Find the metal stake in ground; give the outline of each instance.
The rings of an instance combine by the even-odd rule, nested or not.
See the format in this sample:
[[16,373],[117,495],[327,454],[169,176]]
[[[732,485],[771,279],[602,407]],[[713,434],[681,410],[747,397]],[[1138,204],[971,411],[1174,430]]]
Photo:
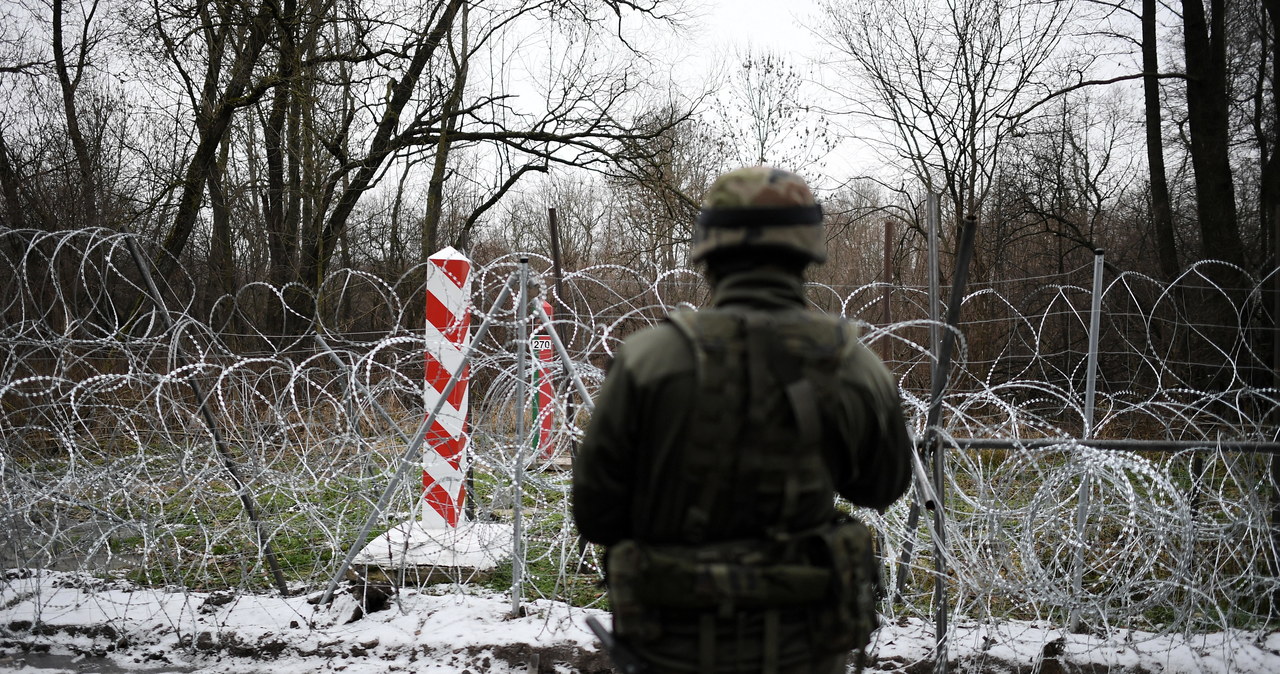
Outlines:
[[[934,530],[935,572],[935,627],[937,642],[936,649],[935,672],[945,674],[947,670],[947,629],[948,597],[946,591],[946,577],[945,492],[945,455],[942,448],[940,423],[942,407],[942,396],[949,378],[950,361],[967,280],[969,263],[972,258],[977,216],[968,215],[963,225],[946,319],[947,329],[943,333],[931,379],[931,395],[926,424],[925,437],[921,445],[933,458]],[[899,561],[899,594],[912,553],[909,540]],[[920,499],[912,504],[908,520],[909,527],[914,530],[920,516]]]
[[[215,446],[232,481],[247,517],[254,528],[260,549],[271,572],[273,579],[282,595],[288,595],[287,584],[259,515],[255,502],[236,464],[233,456],[222,435],[208,404],[207,398],[200,383],[194,377],[187,380],[188,384],[197,400],[201,416],[212,437]],[[174,324],[165,307],[150,272],[149,266],[138,249],[133,234],[125,235],[126,245],[135,264],[138,268],[145,286],[147,295],[169,330],[173,330]],[[187,367],[187,362],[179,346],[175,343],[175,356],[181,367]]]
[[[926,217],[928,232],[927,266],[928,270],[928,307],[930,344],[931,354],[936,362],[940,361],[941,339],[939,325],[942,319],[940,312],[941,305],[939,275],[939,231],[941,216],[939,195],[930,192],[926,198]],[[914,554],[914,533],[917,529],[922,508],[931,510],[936,507],[936,501],[927,472],[920,461],[919,452],[923,446],[917,446],[913,455],[914,483],[917,499],[910,506],[906,528],[912,535],[903,541],[901,554],[899,558],[894,598],[895,603],[902,603],[907,577],[907,567]]]

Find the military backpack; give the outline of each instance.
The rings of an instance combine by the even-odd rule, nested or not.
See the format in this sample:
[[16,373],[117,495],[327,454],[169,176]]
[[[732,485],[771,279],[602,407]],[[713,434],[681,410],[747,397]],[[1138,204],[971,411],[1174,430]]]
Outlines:
[[686,444],[675,456],[656,456],[652,484],[643,493],[655,527],[679,533],[680,540],[667,546],[625,540],[611,548],[607,565],[615,628],[620,636],[638,644],[661,636],[661,615],[668,610],[731,615],[738,611],[766,612],[781,609],[807,608],[816,641],[838,652],[864,647],[878,624],[875,604],[879,575],[871,533],[861,522],[835,510],[833,481],[823,443],[845,442],[834,434],[829,401],[836,399],[840,367],[857,334],[847,321],[804,309],[780,312],[713,309],[673,313],[670,320],[690,342],[696,357],[698,386]]

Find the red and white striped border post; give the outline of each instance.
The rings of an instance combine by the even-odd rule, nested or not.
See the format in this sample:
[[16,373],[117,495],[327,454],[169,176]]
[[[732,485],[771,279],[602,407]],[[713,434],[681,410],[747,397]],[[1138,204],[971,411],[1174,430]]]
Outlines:
[[[428,258],[426,286],[425,383],[426,410],[434,409],[444,388],[456,370],[463,365],[463,356],[471,340],[470,319],[471,261],[453,247],[446,247]],[[469,441],[467,420],[469,372],[465,372],[445,402],[426,436],[427,448],[424,452],[423,479],[425,504],[422,510],[423,528],[455,528],[461,519],[465,492],[464,467]]]
[[[545,328],[540,328],[535,331],[531,344],[532,350],[537,356],[535,375],[537,382],[537,390],[534,406],[534,424],[538,429],[537,443],[535,449],[540,460],[548,460],[553,457],[555,450],[553,430],[557,414],[551,372],[555,354],[553,343]],[[544,300],[541,305],[549,320],[553,312],[553,307]]]

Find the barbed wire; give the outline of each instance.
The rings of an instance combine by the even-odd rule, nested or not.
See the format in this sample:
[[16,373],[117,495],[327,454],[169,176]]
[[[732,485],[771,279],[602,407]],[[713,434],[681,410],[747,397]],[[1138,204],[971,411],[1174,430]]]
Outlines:
[[[300,288],[253,283],[215,297],[181,269],[162,285],[163,309],[151,303],[122,234],[105,230],[50,232],[0,230],[0,566],[73,570],[183,588],[261,591],[270,584],[264,556],[190,385],[199,381],[293,592],[324,586],[367,517],[423,415],[423,267],[389,280],[363,270],[337,270],[309,298],[321,316],[306,336],[282,336],[280,329]],[[879,533],[885,560],[910,559],[906,567],[886,563],[886,586],[903,589],[902,601],[883,604],[890,618],[929,617],[936,562],[945,561],[953,621],[1081,620],[1092,631],[1144,628],[1154,634],[1256,627],[1274,619],[1280,579],[1273,514],[1278,499],[1270,455],[1222,449],[1226,441],[1276,441],[1280,401],[1269,359],[1274,321],[1264,300],[1273,278],[1253,278],[1240,291],[1217,287],[1220,263],[1201,263],[1170,285],[1127,272],[1105,283],[1095,424],[1084,428],[1090,292],[1086,270],[977,287],[966,295],[941,428],[946,454],[946,560],[934,560],[932,518],[913,519],[907,498],[882,513],[859,512]],[[599,607],[600,550],[577,540],[570,513],[568,464],[589,418],[558,361],[542,369],[555,391],[548,454],[537,451],[537,435],[516,437],[517,418],[540,427],[519,391],[516,340],[518,321],[540,328],[511,303],[491,305],[524,256],[529,259],[578,376],[594,392],[621,340],[677,307],[704,304],[710,291],[697,272],[602,265],[574,271],[552,284],[549,259],[524,254],[501,257],[473,270],[473,321],[493,321],[471,360],[470,519],[507,521],[516,506],[533,510],[519,565],[529,594]],[[861,324],[864,339],[898,375],[912,430],[923,437],[933,362],[930,331],[951,329],[930,319],[927,292],[916,287],[810,285],[810,298]],[[419,512],[423,487],[413,482],[402,487],[379,522],[379,532]],[[1180,451],[1140,452],[1082,443],[1091,438],[1189,441]],[[459,582],[501,582],[470,569],[435,569],[436,576]],[[956,449],[960,438],[1002,439],[1010,444],[998,449]],[[887,289],[894,321],[878,323]],[[521,494],[514,491],[516,470],[524,475]]]

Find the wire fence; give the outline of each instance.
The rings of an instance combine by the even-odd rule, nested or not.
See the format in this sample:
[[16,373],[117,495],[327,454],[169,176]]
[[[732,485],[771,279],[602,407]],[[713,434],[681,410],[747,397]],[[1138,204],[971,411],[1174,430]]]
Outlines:
[[[102,230],[51,232],[0,230],[0,567],[69,570],[191,590],[315,592],[333,578],[362,523],[376,516],[375,533],[417,515],[423,484],[412,480],[397,490],[386,513],[374,507],[423,415],[422,268],[390,280],[350,268],[331,273],[313,299],[321,317],[306,336],[279,335],[297,289],[248,284],[229,294],[212,293],[183,271],[161,282],[159,309],[123,234]],[[1109,274],[1103,286],[1095,406],[1086,408],[1092,272],[1086,267],[1051,277],[975,284],[965,296],[954,363],[943,399],[945,559],[935,559],[935,524],[904,499],[885,513],[860,512],[880,537],[886,579],[899,596],[882,604],[887,619],[934,617],[936,570],[942,565],[951,625],[1020,620],[1078,624],[1097,633],[1140,628],[1154,634],[1208,632],[1273,625],[1280,597],[1275,452],[1280,404],[1274,377],[1273,277],[1257,278],[1215,263],[1201,263],[1171,285],[1138,274]],[[506,588],[515,573],[527,595],[601,607],[599,549],[580,543],[571,523],[568,462],[588,416],[560,365],[550,369],[555,395],[552,456],[528,451],[532,387],[519,385],[516,338],[522,315],[513,302],[493,303],[519,262],[512,254],[474,270],[473,319],[493,322],[471,361],[471,438],[468,519],[509,522],[517,508],[531,513],[516,560],[492,573],[455,567],[434,569],[434,578]],[[550,260],[529,255],[576,373],[592,392],[602,381],[609,357],[626,336],[682,304],[701,305],[710,292],[696,271],[598,266],[550,279]],[[938,322],[922,287],[809,285],[812,302],[862,324],[865,340],[898,375],[913,432],[924,436]],[[892,322],[882,322],[887,289]]]

